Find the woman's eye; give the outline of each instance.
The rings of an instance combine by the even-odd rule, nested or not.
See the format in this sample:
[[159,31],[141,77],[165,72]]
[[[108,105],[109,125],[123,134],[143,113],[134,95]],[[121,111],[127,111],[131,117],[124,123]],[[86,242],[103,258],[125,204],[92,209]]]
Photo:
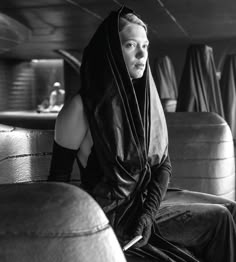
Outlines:
[[136,47],[135,46],[135,44],[130,42],[131,43],[127,43],[126,46],[128,48]]

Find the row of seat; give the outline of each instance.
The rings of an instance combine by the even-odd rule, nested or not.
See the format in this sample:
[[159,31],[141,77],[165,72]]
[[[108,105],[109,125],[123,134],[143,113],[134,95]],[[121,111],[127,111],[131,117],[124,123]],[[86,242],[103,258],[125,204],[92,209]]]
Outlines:
[[[22,128],[4,125],[0,125],[0,208],[2,214],[0,224],[0,261],[33,261],[78,261],[85,262],[89,261],[120,262],[125,261],[124,255],[108,222],[105,215],[97,204],[89,195],[73,185],[61,183],[46,182],[51,158],[54,130]],[[229,127],[223,119],[216,114],[210,113],[167,113],[166,116],[169,133],[169,150],[173,168],[173,173],[170,186],[210,193],[227,197],[235,200],[235,165],[233,141]],[[75,165],[72,184],[80,183],[78,167]],[[139,259],[128,257],[128,262],[137,261],[148,262],[148,259]]]

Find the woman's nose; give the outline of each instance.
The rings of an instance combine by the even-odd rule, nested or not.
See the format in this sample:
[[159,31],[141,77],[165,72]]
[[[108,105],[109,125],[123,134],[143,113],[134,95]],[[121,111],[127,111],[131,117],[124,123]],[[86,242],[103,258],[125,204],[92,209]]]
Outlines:
[[137,58],[141,58],[147,56],[147,50],[141,47],[139,47],[137,51],[136,56]]

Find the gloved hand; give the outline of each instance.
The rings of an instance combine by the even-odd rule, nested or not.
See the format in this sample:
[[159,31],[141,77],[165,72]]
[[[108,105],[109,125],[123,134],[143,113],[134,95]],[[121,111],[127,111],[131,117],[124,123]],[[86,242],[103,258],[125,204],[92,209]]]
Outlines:
[[142,215],[141,215],[137,222],[137,224],[136,228],[134,232],[134,236],[142,235],[143,238],[134,245],[134,247],[141,247],[147,244],[151,235],[152,227],[153,222],[151,217],[149,215],[145,214],[144,214]]
[[135,243],[135,247],[141,247],[147,244],[151,235],[153,221],[154,221],[161,202],[165,195],[168,185],[169,179],[171,172],[171,164],[168,156],[160,167],[159,165],[151,167],[151,180],[149,183],[147,196],[143,206],[142,214],[138,220],[136,228],[134,231],[134,237],[138,235],[142,235],[143,237],[136,245]]

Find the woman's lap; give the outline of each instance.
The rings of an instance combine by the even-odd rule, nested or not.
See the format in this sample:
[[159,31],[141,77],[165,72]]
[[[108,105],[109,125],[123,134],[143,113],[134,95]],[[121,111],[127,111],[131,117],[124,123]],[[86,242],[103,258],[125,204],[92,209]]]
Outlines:
[[[228,231],[226,234],[227,229],[223,230],[223,224],[230,224],[232,233],[235,239],[236,229],[236,202],[216,196],[183,190],[184,191],[169,191],[166,196],[161,205],[157,215],[156,225],[157,225],[159,232],[164,238],[178,245],[193,249],[198,253],[208,246],[210,242],[214,237],[217,242],[217,237],[227,238]],[[216,235],[216,231],[217,231],[221,236]]]
[[210,194],[192,191],[186,190],[169,190],[171,191],[167,191],[165,198],[162,202],[161,207],[162,208],[166,206],[173,206],[178,204],[182,205],[197,204],[219,204],[225,206],[229,210],[233,217],[236,224],[236,202],[228,199]]

